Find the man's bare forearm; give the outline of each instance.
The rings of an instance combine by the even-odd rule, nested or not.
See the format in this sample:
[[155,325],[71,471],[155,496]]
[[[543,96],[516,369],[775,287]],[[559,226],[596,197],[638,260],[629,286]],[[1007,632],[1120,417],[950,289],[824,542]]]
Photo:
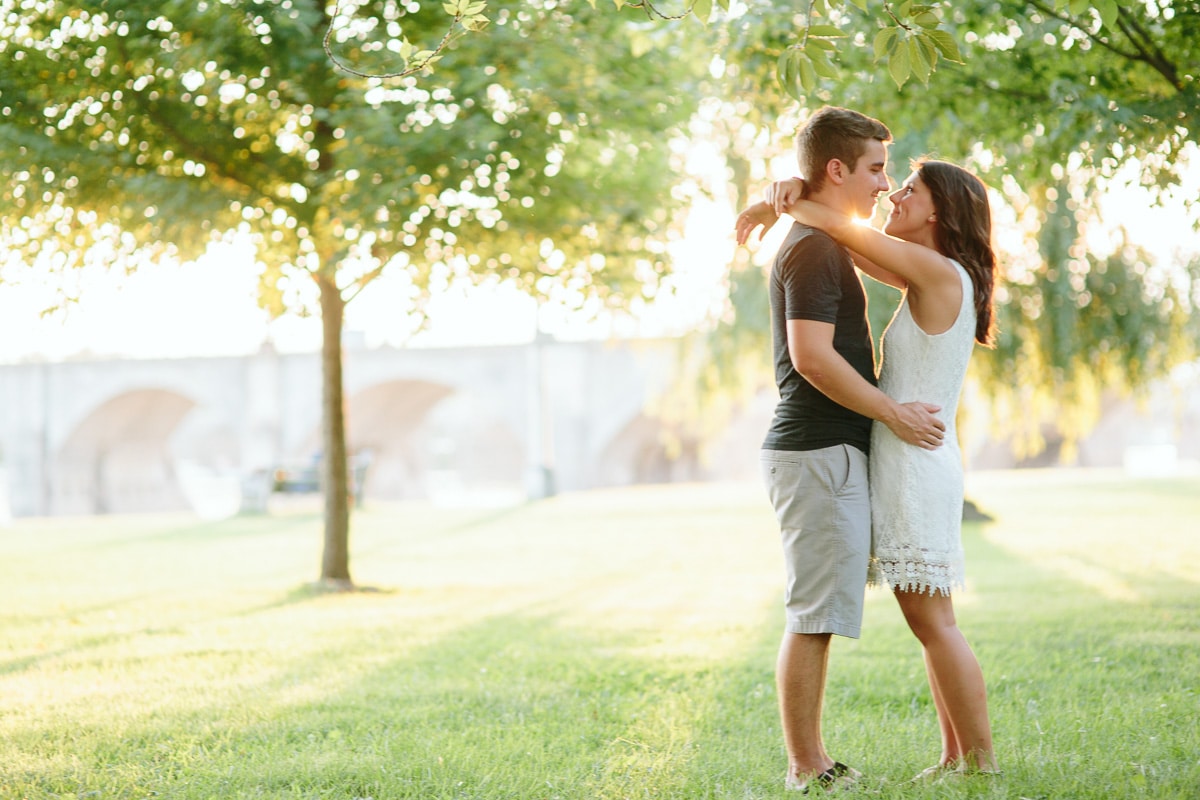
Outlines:
[[844,359],[836,355],[810,359],[797,367],[802,377],[833,401],[857,413],[882,423],[905,442],[930,449],[940,446],[945,426],[935,415],[939,407],[923,403],[899,403],[865,379]]

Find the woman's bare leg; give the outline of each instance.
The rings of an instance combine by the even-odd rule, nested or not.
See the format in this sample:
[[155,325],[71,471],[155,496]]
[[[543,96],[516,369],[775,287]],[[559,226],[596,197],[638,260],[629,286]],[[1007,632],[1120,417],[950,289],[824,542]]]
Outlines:
[[[895,595],[908,624],[924,648],[927,667],[943,734],[943,754],[953,753],[959,756],[968,769],[994,771],[998,769],[995,757],[987,708],[986,687],[978,661],[956,623],[951,596],[898,591]],[[947,741],[955,743],[953,749],[947,749]]]
[[942,752],[938,763],[938,767],[952,767],[962,760],[963,752],[958,736],[955,732],[928,655],[923,648],[923,653],[928,680],[937,715],[942,742]]

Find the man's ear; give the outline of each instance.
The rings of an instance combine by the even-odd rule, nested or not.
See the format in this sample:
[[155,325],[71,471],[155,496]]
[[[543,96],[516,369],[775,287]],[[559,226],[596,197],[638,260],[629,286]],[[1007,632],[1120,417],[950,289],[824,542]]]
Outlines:
[[842,185],[847,178],[848,170],[845,164],[839,159],[830,159],[826,164],[825,171],[827,180],[836,185]]

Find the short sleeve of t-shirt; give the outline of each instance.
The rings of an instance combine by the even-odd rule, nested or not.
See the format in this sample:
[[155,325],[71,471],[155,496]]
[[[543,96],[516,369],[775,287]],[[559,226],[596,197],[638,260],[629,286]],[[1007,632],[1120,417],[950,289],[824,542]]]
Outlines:
[[785,318],[810,320],[836,324],[838,320],[838,308],[842,299],[843,263],[846,258],[844,251],[828,236],[819,234],[806,236],[792,245],[782,262],[780,278],[785,302]]

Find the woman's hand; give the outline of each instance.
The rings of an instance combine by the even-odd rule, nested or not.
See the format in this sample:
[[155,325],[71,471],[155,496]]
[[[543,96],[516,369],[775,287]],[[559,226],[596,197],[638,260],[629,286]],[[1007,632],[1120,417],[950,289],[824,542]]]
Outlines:
[[765,201],[771,205],[777,215],[786,214],[789,208],[797,201],[804,198],[806,188],[805,181],[800,178],[792,178],[787,180],[773,182],[765,194]]
[[739,245],[745,244],[753,232],[760,227],[759,237],[760,241],[765,232],[771,228],[778,219],[779,214],[775,212],[769,202],[759,202],[742,211],[738,216],[735,223],[736,239]]

